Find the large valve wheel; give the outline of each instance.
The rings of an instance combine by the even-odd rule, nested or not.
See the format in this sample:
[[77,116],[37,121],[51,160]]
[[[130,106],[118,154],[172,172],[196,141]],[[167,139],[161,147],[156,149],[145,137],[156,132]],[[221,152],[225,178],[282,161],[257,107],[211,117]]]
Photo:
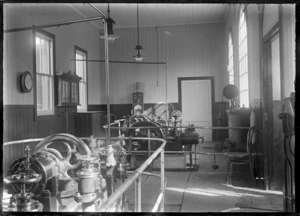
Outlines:
[[[61,133],[61,134],[50,135],[43,140],[38,143],[34,150],[34,154],[35,154],[39,152],[49,152],[56,156],[56,157],[66,165],[67,170],[66,171],[69,169],[74,169],[79,167],[81,163],[79,160],[74,160],[77,161],[73,164],[70,163],[70,160],[73,154],[80,153],[80,155],[91,155],[91,152],[86,144],[81,140],[73,135]],[[62,155],[60,151],[63,151],[67,154],[64,156]],[[64,146],[65,150],[61,150]],[[67,176],[66,172],[64,174]],[[70,147],[72,146],[73,148]],[[76,150],[78,149],[79,151]]]
[[[151,128],[150,129],[150,137],[153,138],[164,138],[165,136],[163,131],[160,127],[159,129],[160,124],[156,122],[138,122],[134,124],[130,127],[139,127],[141,128],[137,130],[135,129],[131,129],[128,131],[128,135],[132,137],[148,137],[148,129],[142,127],[153,127]],[[148,150],[148,141],[146,140],[134,140],[133,138],[133,141],[137,142],[141,145],[140,146],[138,150]],[[151,141],[151,150],[154,150],[158,148],[159,147],[156,143],[155,141]]]

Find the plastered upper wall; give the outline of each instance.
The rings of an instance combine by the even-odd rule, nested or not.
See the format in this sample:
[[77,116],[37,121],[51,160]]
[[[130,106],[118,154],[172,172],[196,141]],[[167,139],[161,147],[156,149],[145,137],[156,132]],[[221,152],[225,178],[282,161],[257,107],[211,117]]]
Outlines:
[[[210,23],[208,24],[181,25],[175,26],[146,27],[140,28],[140,43],[144,49],[142,51],[145,55],[144,62],[166,62],[166,65],[124,64],[118,64],[114,63],[110,64],[110,102],[114,104],[120,104],[131,103],[131,93],[135,92],[135,83],[140,81],[142,90],[144,93],[144,103],[171,102],[178,102],[178,77],[191,77],[214,76],[215,86],[215,101],[222,101],[223,80],[226,69],[224,61],[225,44],[224,29],[224,23]],[[122,29],[115,29],[115,34],[121,36],[113,44],[109,44],[109,56],[110,60],[121,61],[135,61],[131,58],[136,54],[135,47],[137,44],[137,33],[136,28],[126,28]],[[102,41],[100,45],[101,53],[101,59],[104,59],[104,45]],[[105,91],[101,93],[101,104],[106,103]],[[101,64],[102,71],[104,71],[104,64]],[[103,81],[101,84],[105,89],[105,84]],[[101,77],[105,78],[104,72]],[[194,93],[196,98],[198,93]]]
[[266,4],[268,5],[264,5],[263,25],[263,36],[265,36],[279,20],[279,15],[278,4]]
[[283,75],[283,93],[282,97],[284,98],[289,97],[291,92],[295,92],[295,87],[294,83],[296,74],[295,62],[296,60],[295,53],[296,55],[295,37],[296,39],[295,26],[295,5],[292,4],[288,5],[281,6],[281,23],[280,25],[282,29],[282,38],[281,45],[282,53],[281,57],[283,58],[282,63],[281,72]]
[[[34,103],[34,89],[29,93],[21,93],[17,87],[17,75],[22,72],[27,71],[33,73],[33,31],[26,31],[11,33],[5,33],[3,42],[4,48],[3,76],[4,100],[4,105],[16,105],[14,104],[31,105]],[[94,25],[86,22],[58,27],[45,28],[45,30],[55,35],[55,60],[56,64],[55,69],[56,72],[63,71],[75,71],[75,62],[70,60],[74,57],[74,44],[88,51],[88,58],[95,59],[99,59],[99,32]],[[60,22],[72,20],[81,19],[82,17],[66,4],[40,4],[10,4],[4,3],[4,29],[8,29]],[[91,90],[100,92],[100,76],[99,63],[88,64],[88,80],[89,84],[88,91],[88,103],[100,103],[100,98],[98,94],[93,94]],[[65,13],[67,9],[71,13]]]

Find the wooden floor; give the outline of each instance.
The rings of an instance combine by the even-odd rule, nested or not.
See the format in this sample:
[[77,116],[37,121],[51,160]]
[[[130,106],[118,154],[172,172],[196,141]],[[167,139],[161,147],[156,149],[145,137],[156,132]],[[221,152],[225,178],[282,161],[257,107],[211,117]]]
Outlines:
[[[262,185],[256,184],[251,176],[249,167],[244,165],[238,165],[233,167],[233,174],[228,185],[226,181],[227,156],[220,154],[216,156],[203,154],[197,156],[196,163],[199,169],[195,171],[170,171],[166,170],[165,174],[167,181],[165,193],[165,199],[164,212],[175,212],[179,213],[190,212],[264,212],[282,212],[283,208],[283,199],[282,192],[272,191],[264,191]],[[160,178],[146,175],[142,177],[142,199],[141,204],[142,212],[151,212],[160,191]],[[128,203],[129,211],[134,211],[134,185],[126,192],[126,196]],[[204,146],[197,146],[198,150],[205,152],[213,152],[213,149],[202,149]],[[219,167],[215,171],[211,166],[215,164]],[[188,154],[185,162],[189,162]],[[154,173],[159,174],[159,171],[154,171]],[[193,163],[195,161],[193,157]]]
[[[281,212],[283,208],[282,203],[282,193],[278,192],[272,192],[259,189],[247,179],[243,178],[237,174],[233,176],[233,185],[227,185],[225,179],[227,173],[221,172],[203,172],[195,171],[181,172],[167,171],[166,173],[167,183],[165,193],[165,204],[164,211],[167,212]],[[160,191],[160,179],[152,176],[144,176],[142,179],[142,203],[141,207],[143,212],[151,212]],[[134,186],[125,194],[128,202],[129,211],[134,211]]]

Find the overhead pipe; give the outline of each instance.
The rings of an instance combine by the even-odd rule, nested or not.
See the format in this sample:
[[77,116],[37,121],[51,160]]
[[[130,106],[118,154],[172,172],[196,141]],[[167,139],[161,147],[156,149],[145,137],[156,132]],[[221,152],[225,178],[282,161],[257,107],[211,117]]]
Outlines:
[[100,16],[97,17],[87,18],[76,20],[66,21],[54,23],[48,24],[38,25],[34,26],[36,25],[26,27],[16,28],[12,29],[4,30],[4,33],[9,33],[22,31],[33,30],[45,28],[54,27],[58,27],[63,25],[67,25],[84,22],[96,20],[106,19],[104,18],[106,17]]
[[89,4],[90,6],[103,16],[106,17],[106,16],[103,12],[98,9],[93,5],[90,3]]
[[[123,63],[138,64],[168,64],[165,62],[144,62],[128,61],[118,61],[110,60],[109,63]],[[73,61],[80,61],[95,62],[105,62],[105,60],[90,60],[74,59],[70,59]]]

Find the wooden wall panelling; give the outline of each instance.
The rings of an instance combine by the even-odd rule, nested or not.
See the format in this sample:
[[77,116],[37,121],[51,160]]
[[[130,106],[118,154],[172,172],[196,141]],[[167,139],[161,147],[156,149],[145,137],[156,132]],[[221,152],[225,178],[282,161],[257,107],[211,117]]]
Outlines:
[[83,117],[82,119],[80,114],[77,114],[76,119],[76,136],[77,136],[81,137],[83,132],[84,128],[82,128],[84,124],[83,121]]
[[[4,116],[3,142],[33,138],[44,138],[52,134],[61,133],[66,133],[65,126],[66,120],[64,116],[61,112],[62,108],[56,111],[55,115],[49,116],[39,116],[34,122],[34,106],[30,105],[6,105],[3,112]],[[3,149],[3,168],[5,169],[16,159],[20,157],[24,156],[24,150],[27,144],[18,144],[20,145],[5,146]],[[70,117],[71,128],[70,133],[75,134],[75,117],[76,107],[66,108],[72,114]],[[36,144],[30,144],[32,152]]]
[[263,152],[263,142],[262,135],[263,137],[262,130],[262,109],[261,104],[259,99],[257,100],[251,100],[250,105],[250,106],[254,113],[254,118],[252,123],[250,119],[250,124],[253,124],[256,128],[255,140],[256,142],[256,150],[258,154],[256,157],[255,163],[254,166],[255,173],[258,177],[263,178],[264,176],[264,171]]
[[96,137],[106,136],[104,131],[103,126],[101,123],[101,118],[103,118],[105,114],[104,112],[98,111],[92,111],[88,112],[82,113],[77,113],[76,120],[76,136],[81,137],[88,137],[92,135]]
[[[283,135],[281,122],[277,115],[281,112],[282,112],[282,107],[283,105],[281,101],[273,101],[273,146],[274,162],[273,167],[274,165],[273,183],[275,190],[281,190],[283,186],[284,178],[284,159],[283,144],[282,146],[283,140]],[[272,186],[272,181],[271,184]]]
[[[213,108],[212,115],[213,119],[212,124],[213,127],[228,127],[228,116],[226,112],[229,108],[229,103],[227,102],[216,102],[214,103],[213,104]],[[220,130],[213,130],[212,133],[212,137],[214,141],[225,141],[226,138],[228,138],[228,131],[227,129],[224,129]],[[218,118],[216,118],[220,115],[221,118],[219,122]]]

